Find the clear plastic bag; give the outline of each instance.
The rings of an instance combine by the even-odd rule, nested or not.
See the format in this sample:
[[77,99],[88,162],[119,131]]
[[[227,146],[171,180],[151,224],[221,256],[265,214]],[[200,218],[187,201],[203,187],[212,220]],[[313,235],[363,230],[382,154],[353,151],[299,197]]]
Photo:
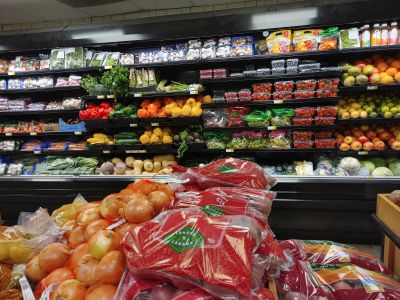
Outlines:
[[204,127],[207,128],[219,128],[226,127],[229,119],[229,113],[227,110],[221,109],[204,109],[203,112],[203,117]]
[[271,149],[290,149],[291,147],[291,141],[289,137],[287,135],[285,131],[280,131],[276,130],[278,131],[271,131],[269,134],[269,140],[270,138],[269,147]]
[[[200,287],[210,293],[224,299],[250,299],[253,290],[258,290],[267,262],[265,257],[255,252],[264,236],[260,227],[254,219],[244,216],[225,216],[209,217],[201,210],[197,208],[168,211],[160,214],[153,220],[140,225],[126,235],[122,247],[126,257],[129,269],[134,275],[169,279],[173,282],[184,283]],[[231,243],[232,239],[240,243],[242,251],[236,251]]]

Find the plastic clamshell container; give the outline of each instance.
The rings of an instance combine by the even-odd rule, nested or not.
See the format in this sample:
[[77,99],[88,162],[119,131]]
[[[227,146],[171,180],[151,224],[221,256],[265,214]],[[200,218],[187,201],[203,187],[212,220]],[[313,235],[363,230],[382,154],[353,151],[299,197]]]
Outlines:
[[313,122],[313,118],[309,117],[294,117],[292,120],[292,124],[295,126],[307,126],[312,124]]
[[306,149],[313,148],[314,142],[311,140],[297,140],[293,141],[293,147],[296,148]]
[[272,94],[268,92],[256,92],[252,94],[252,97],[254,101],[260,101],[271,100],[272,96]]
[[272,83],[266,82],[264,83],[256,83],[252,85],[253,91],[256,92],[267,92],[271,93],[272,91]]
[[287,91],[292,92],[294,88],[294,81],[290,81],[292,80],[288,81],[279,81],[275,82],[274,87],[274,88],[276,92],[281,91]]
[[340,79],[338,78],[331,78],[327,79],[319,79],[318,82],[318,88],[321,89],[337,89],[339,85],[340,81]]
[[336,143],[335,139],[316,139],[315,142],[315,147],[318,148],[335,148],[336,144]]
[[292,134],[292,138],[295,140],[311,140],[313,136],[313,132],[311,131],[293,131]]
[[288,91],[277,91],[279,92],[274,92],[273,95],[273,99],[276,100],[288,100],[293,98],[292,92]]
[[295,108],[296,117],[313,117],[315,114],[315,108],[313,107],[298,107],[300,108]]
[[338,93],[338,89],[318,89],[316,92],[316,96],[319,98],[332,97],[337,97]]
[[293,92],[293,94],[295,99],[305,99],[314,98],[315,94],[315,91],[313,90],[297,90]]
[[331,125],[335,123],[336,118],[334,117],[315,117],[315,124],[318,125]]
[[312,79],[308,79],[306,80],[300,80],[296,81],[296,89],[299,90],[315,90],[317,84],[316,80]]
[[331,131],[317,131],[315,132],[314,133],[314,138],[317,139],[331,139],[333,137],[333,133],[335,132]]
[[338,109],[336,106],[321,106],[316,109],[316,113],[318,117],[334,117],[337,115]]

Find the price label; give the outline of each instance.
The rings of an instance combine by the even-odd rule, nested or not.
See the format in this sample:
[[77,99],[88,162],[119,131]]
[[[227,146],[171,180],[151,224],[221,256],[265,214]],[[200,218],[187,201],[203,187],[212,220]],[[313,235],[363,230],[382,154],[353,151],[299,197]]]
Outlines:
[[156,127],[160,126],[159,125],[159,123],[152,123],[149,125]]
[[37,132],[30,132],[30,135],[33,136],[37,136]]
[[97,99],[103,99],[106,97],[103,95],[99,95],[98,94]]
[[4,136],[12,136],[13,134],[8,132],[4,134],[6,135]]
[[273,103],[276,104],[282,104],[283,102],[283,100],[273,100]]
[[234,149],[226,149],[226,153],[233,153],[234,151]]
[[133,123],[128,125],[131,127],[137,127],[138,125],[139,124]]
[[114,99],[115,96],[113,95],[107,95],[107,99]]
[[269,33],[269,31],[263,31],[262,35],[263,33],[263,37],[268,37]]
[[22,277],[18,279],[20,284],[21,290],[23,297],[24,300],[34,300],[35,298],[33,294],[32,290],[26,277],[24,276],[26,275],[22,275]]
[[73,133],[76,135],[82,135],[82,132],[80,131],[78,131]]
[[367,86],[367,90],[378,90],[378,86]]
[[126,150],[125,152],[126,154],[141,153],[147,153],[147,150]]
[[103,154],[110,154],[110,150],[103,150],[103,152],[102,150]]
[[191,90],[190,93],[192,95],[197,95],[198,93],[198,91],[196,90]]
[[142,93],[134,93],[134,97],[142,97]]
[[356,154],[361,155],[368,155],[368,151],[358,151],[358,153]]
[[275,126],[268,126],[267,129],[270,130],[275,130],[278,128]]
[[7,74],[12,76],[17,74],[14,72],[7,72],[9,73]]
[[36,150],[35,149],[34,154],[41,154],[41,151],[40,150]]
[[106,229],[108,230],[112,230],[117,227],[127,222],[126,221],[123,217],[122,219],[121,219],[116,222],[115,222],[107,227]]
[[106,69],[112,69],[114,67],[112,66],[104,66],[104,69],[108,70]]

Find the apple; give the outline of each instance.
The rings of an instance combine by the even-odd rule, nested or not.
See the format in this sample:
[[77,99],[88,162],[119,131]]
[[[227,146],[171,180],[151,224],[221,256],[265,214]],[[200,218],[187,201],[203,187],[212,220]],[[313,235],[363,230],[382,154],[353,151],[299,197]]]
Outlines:
[[393,134],[396,136],[400,135],[400,130],[397,129],[393,131]]
[[386,131],[385,128],[381,127],[379,127],[375,130],[377,134],[379,134]]
[[374,144],[381,141],[377,136],[376,138],[372,139],[372,141]]
[[365,136],[363,135],[359,137],[358,140],[359,142],[363,144],[369,141],[369,139]]
[[393,142],[397,141],[396,140],[394,137],[391,137],[388,141],[388,145],[391,146]]
[[367,131],[365,135],[369,140],[373,140],[376,136],[376,135],[375,131],[374,131],[371,130]]
[[364,132],[365,132],[369,130],[369,126],[366,124],[363,125],[359,128]]
[[375,72],[375,68],[373,74],[369,76],[369,82],[372,84],[378,84],[380,82],[379,69],[378,72]]
[[344,137],[342,136],[338,138],[337,137],[336,141],[338,145],[342,144],[344,141]]
[[350,145],[346,143],[342,143],[339,148],[341,151],[346,151],[350,150]]
[[387,132],[384,132],[380,133],[378,137],[383,141],[387,141],[393,136],[389,133]]
[[375,67],[373,71],[373,73],[375,73],[379,74],[380,72],[379,68]]
[[375,143],[374,142],[375,149],[378,150],[384,150],[385,148],[385,143],[383,141],[379,141]]
[[355,139],[351,136],[346,136],[344,139],[344,143],[348,144],[349,146],[354,140]]
[[400,141],[400,135],[396,135],[398,136],[395,136],[395,139],[398,141]]
[[369,151],[374,149],[374,143],[373,143],[369,141],[363,144],[363,150]]
[[363,134],[364,133],[360,130],[356,130],[354,131],[353,132],[353,136],[356,138],[358,138],[362,136]]
[[354,141],[350,144],[352,145],[350,146],[352,150],[357,151],[361,150],[362,148],[362,144],[358,141]]
[[394,150],[399,151],[400,149],[400,141],[395,141],[391,144],[391,148]]
[[358,68],[362,69],[367,65],[364,63],[360,63],[355,66],[360,67]]

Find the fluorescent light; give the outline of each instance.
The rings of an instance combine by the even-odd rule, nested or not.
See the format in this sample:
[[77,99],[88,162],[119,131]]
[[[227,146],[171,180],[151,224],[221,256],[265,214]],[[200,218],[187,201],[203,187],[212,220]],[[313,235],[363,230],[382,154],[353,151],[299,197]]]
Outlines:
[[98,31],[83,33],[73,33],[71,37],[73,39],[95,39],[107,37],[118,36],[124,35],[124,33],[121,29],[117,29],[115,30],[102,31]]
[[266,22],[270,23],[271,22],[283,22],[286,20],[307,19],[316,18],[318,15],[318,10],[315,6],[311,8],[296,9],[281,11],[268,12],[255,15],[252,16],[252,23],[253,25],[257,24],[261,25]]

